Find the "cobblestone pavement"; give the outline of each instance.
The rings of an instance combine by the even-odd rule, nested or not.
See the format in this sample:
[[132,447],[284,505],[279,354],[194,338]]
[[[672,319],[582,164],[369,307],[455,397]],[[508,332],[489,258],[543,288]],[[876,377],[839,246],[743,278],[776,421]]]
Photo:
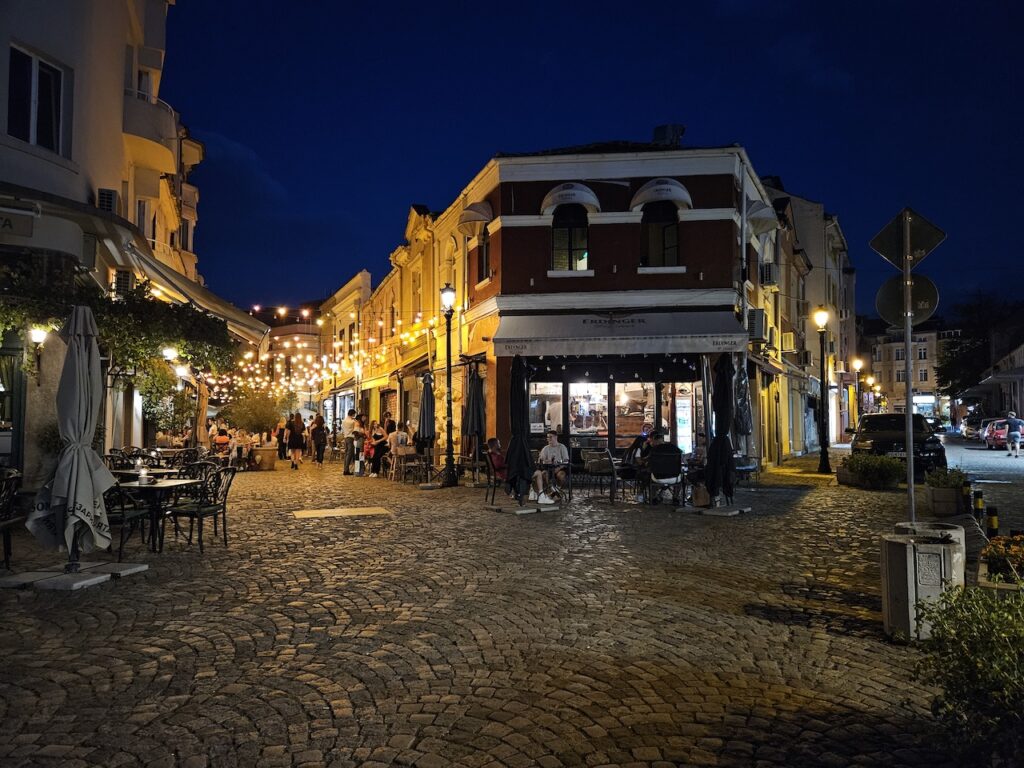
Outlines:
[[[149,572],[78,593],[0,592],[0,766],[446,766],[746,766],[947,765],[926,710],[932,694],[911,679],[915,650],[886,642],[881,630],[878,536],[903,516],[902,496],[841,488],[815,478],[797,464],[737,498],[754,512],[735,518],[702,517],[664,507],[612,506],[596,498],[542,514],[518,516],[483,509],[483,490],[422,491],[383,480],[341,477],[337,467],[240,474],[231,493],[230,548],[211,540],[204,554],[169,536],[165,553],[151,556],[134,541],[128,560],[149,562]],[[384,505],[394,515],[295,520],[292,510]],[[54,562],[22,533],[15,540],[16,569]]]

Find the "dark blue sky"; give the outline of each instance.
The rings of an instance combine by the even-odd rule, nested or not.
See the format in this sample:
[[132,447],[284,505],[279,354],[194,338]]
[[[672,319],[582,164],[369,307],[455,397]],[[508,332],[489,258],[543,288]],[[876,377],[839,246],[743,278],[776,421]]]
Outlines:
[[871,311],[875,290],[894,271],[869,250],[866,242],[906,204],[947,230],[949,238],[920,268],[940,285],[942,309],[970,288],[1015,285],[1011,292],[1024,296],[1024,271],[1015,232],[1021,207],[1022,79],[1018,52],[1024,17],[1017,2],[841,3],[727,0],[719,3],[447,3],[381,3],[179,0],[169,13],[166,67],[162,93],[208,150],[194,176],[201,198],[196,244],[201,270],[212,289],[241,305],[283,303],[327,295],[365,266],[378,281],[388,270],[388,255],[402,240],[408,207],[415,202],[443,210],[492,155],[613,139],[648,141],[655,124],[685,123],[684,146],[743,144],[759,175],[779,174],[790,192],[821,201],[840,218],[858,274],[858,308]]

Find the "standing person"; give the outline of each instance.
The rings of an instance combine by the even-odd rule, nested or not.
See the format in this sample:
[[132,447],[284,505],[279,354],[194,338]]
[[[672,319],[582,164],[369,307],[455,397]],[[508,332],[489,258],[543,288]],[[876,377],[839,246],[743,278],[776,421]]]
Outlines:
[[355,451],[353,438],[353,434],[356,424],[355,416],[357,412],[353,409],[349,409],[346,416],[341,423],[341,435],[343,443],[343,473],[346,475],[352,475],[352,467],[355,460]]
[[355,476],[363,476],[364,472],[364,456],[363,452],[366,435],[366,430],[362,417],[357,415],[355,418],[355,422],[352,433]]
[[1006,442],[1008,451],[1007,456],[1019,457],[1022,432],[1024,429],[1024,421],[1016,418],[1016,413],[1010,410],[1007,414],[1007,435]]
[[389,411],[384,413],[382,422],[385,432],[389,435],[397,430],[397,425],[390,412]]
[[317,466],[322,469],[323,463],[324,452],[327,442],[327,432],[322,415],[316,415],[310,434],[311,436],[311,441],[315,451],[315,455],[314,459]]
[[377,422],[373,422],[370,434],[370,445],[372,446],[371,465],[371,472],[370,477],[377,477],[379,474],[383,457],[388,450],[387,434],[383,426]]
[[298,469],[299,464],[303,463],[302,453],[304,444],[304,437],[305,427],[300,413],[295,413],[287,431],[287,445],[291,458],[291,469]]
[[282,417],[274,430],[274,434],[276,438],[278,453],[278,459],[283,461],[285,459],[287,448],[286,439],[287,423]]

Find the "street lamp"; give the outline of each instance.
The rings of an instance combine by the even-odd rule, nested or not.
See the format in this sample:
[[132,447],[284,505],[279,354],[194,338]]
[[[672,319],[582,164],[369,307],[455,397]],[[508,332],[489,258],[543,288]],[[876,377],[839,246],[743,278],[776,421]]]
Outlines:
[[458,483],[453,451],[453,419],[452,386],[451,324],[454,308],[456,294],[455,289],[447,282],[440,292],[441,303],[446,326],[446,449],[445,468],[440,482],[441,487],[455,487]]
[[856,415],[859,419],[862,407],[860,393],[860,372],[863,367],[863,361],[859,358],[854,358],[851,364],[855,374],[855,381],[856,403],[857,408]]
[[831,474],[828,451],[829,443],[827,430],[828,418],[828,404],[829,386],[826,376],[826,339],[829,311],[822,305],[813,313],[813,318],[818,328],[820,347],[820,369],[821,393],[819,411],[819,433],[820,451],[818,473]]
[[872,396],[872,403],[873,401],[873,391],[875,383],[875,379],[872,375],[868,375],[865,380],[868,388],[868,395]]

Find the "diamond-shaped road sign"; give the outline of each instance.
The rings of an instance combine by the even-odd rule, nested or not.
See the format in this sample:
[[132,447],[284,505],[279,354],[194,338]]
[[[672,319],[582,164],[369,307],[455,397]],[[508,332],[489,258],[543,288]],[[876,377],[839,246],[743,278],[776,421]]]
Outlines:
[[901,270],[903,269],[904,249],[904,221],[906,216],[909,223],[910,241],[911,269],[915,266],[940,244],[942,243],[946,236],[944,232],[925,218],[908,207],[904,209],[885,226],[869,243],[870,247],[885,259]]

